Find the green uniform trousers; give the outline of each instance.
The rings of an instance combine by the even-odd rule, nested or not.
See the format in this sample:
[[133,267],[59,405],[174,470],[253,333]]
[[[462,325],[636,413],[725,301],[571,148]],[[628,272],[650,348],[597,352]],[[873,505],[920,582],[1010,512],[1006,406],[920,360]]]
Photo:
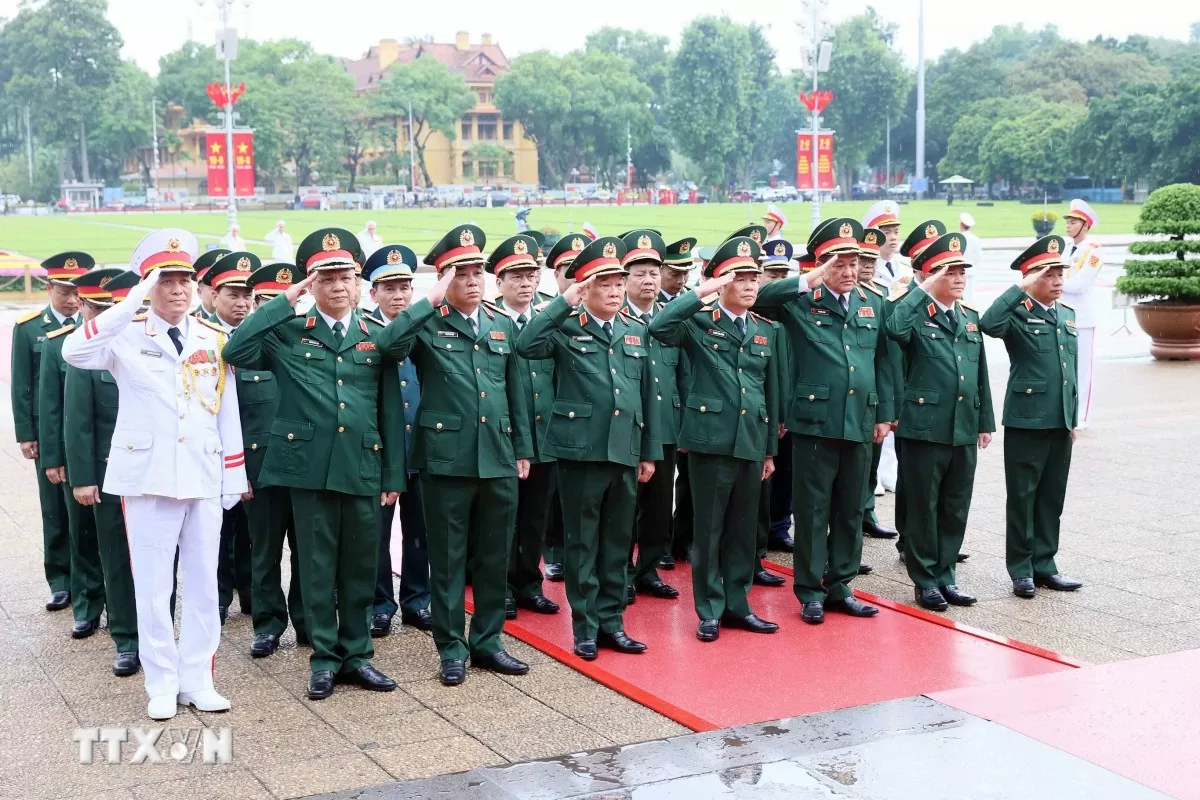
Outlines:
[[309,670],[352,671],[369,661],[374,655],[369,623],[377,558],[379,495],[353,495],[325,490],[310,490],[291,488],[290,492],[296,533],[306,630],[313,648]]
[[686,557],[690,552],[694,537],[692,500],[689,473],[689,465],[688,452],[676,452],[675,500],[672,530],[671,553],[677,558]]
[[513,598],[528,598],[543,595],[543,576],[540,565],[550,519],[551,490],[554,472],[554,462],[531,464],[528,478],[519,482],[517,510],[507,576],[507,596]]
[[[265,487],[254,487],[253,499],[242,504],[245,510],[250,541],[251,581],[249,598],[255,634],[281,635],[286,631],[289,615],[298,638],[303,639],[306,635],[301,574],[289,488],[273,486]],[[290,549],[291,577],[286,599],[282,587],[281,561],[285,539]]]
[[[720,620],[725,613],[741,617],[752,614],[747,598],[757,564],[756,549],[759,537],[765,543],[765,528],[756,524],[760,514],[763,462],[692,452],[690,456],[690,478],[692,485],[694,532],[692,580],[695,609],[699,618]],[[761,538],[755,534],[756,529],[762,532]]]
[[[84,509],[93,515],[104,586],[104,596],[107,612],[109,633],[118,652],[138,652],[138,638],[135,593],[121,497],[101,492],[100,503]],[[103,485],[104,475],[102,470],[98,476],[98,485]]]
[[895,526],[898,532],[896,543],[897,552],[902,554],[906,553],[906,536],[905,532],[906,524],[905,516],[907,504],[906,493],[903,488],[903,464],[902,449],[904,440],[900,437],[895,437],[894,442],[897,464],[897,478],[894,513],[895,517]]
[[610,633],[622,631],[627,581],[627,564],[635,512],[637,487],[637,468],[609,462],[585,462],[559,459],[557,472],[563,512],[566,554],[564,564],[567,595],[571,607],[574,638],[578,641],[595,639],[599,631]]
[[[518,502],[518,478],[512,477],[482,479],[471,477],[437,476],[424,471],[421,475],[428,543],[433,637],[442,660],[492,655],[504,649],[500,636],[503,628],[507,567]],[[465,586],[468,569],[471,574],[474,606],[469,635],[465,636]]]
[[543,550],[545,562],[562,564],[564,559],[565,534],[564,534],[561,502],[558,491],[557,469],[551,469],[551,492],[549,500],[549,518]]
[[247,515],[244,503],[240,503],[232,508],[223,512],[218,559],[218,604],[223,610],[231,607],[235,588],[243,612],[252,611],[252,547]]
[[101,564],[95,516],[88,508],[79,504],[74,498],[72,489],[67,482],[55,487],[62,494],[69,525],[70,567],[70,586],[73,614],[75,621],[98,621],[105,606],[105,590],[103,570]]
[[1073,445],[1070,431],[1066,429],[1035,430],[1006,427],[1004,434],[1004,454],[1007,504],[1006,564],[1011,579],[1051,576],[1058,573],[1054,558],[1058,550],[1061,515],[1064,505]]
[[965,535],[979,448],[974,444],[957,446],[910,439],[905,442],[906,456],[901,466],[906,475],[898,489],[903,488],[907,512],[905,564],[910,578],[918,589],[937,588],[956,584],[956,561]]
[[[40,457],[34,461],[38,487],[43,534],[44,572],[51,592],[71,591],[70,574],[71,562],[70,525],[63,486],[50,483],[45,474],[45,467]],[[37,430],[36,419],[33,430]]]
[[795,524],[795,574],[794,592],[801,602],[845,599],[851,595],[849,583],[857,574],[861,561],[862,541],[863,493],[871,458],[871,444],[791,433],[793,450],[793,497]]
[[872,444],[872,450],[871,459],[864,500],[864,512],[874,512],[876,505],[875,489],[878,484],[878,469],[881,461],[882,451],[882,445]]
[[642,588],[661,580],[656,568],[659,560],[670,552],[672,537],[672,517],[673,513],[676,449],[675,445],[663,444],[664,458],[656,463],[655,473],[649,481],[637,486],[634,533],[631,545],[630,560],[633,564],[632,544],[637,545],[637,558],[631,581],[635,587]]

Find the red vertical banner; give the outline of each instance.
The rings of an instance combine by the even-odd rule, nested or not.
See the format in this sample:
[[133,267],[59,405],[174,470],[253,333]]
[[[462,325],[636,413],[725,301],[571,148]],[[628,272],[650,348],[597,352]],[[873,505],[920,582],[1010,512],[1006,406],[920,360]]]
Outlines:
[[811,190],[813,186],[812,141],[812,133],[799,132],[797,136],[797,160],[796,189],[801,190]]
[[235,192],[237,197],[253,197],[255,192],[254,147],[252,130],[242,132],[234,132],[233,136],[234,152],[234,176]]
[[829,132],[819,132],[818,137],[818,159],[816,171],[818,186],[821,190],[832,190],[835,184],[833,170],[834,144],[833,134]]
[[207,132],[205,149],[207,168],[207,195],[223,197],[228,195],[227,164],[226,142],[224,133],[218,132]]
[[206,133],[207,195],[215,197],[228,197],[228,166],[230,158],[234,166],[234,189],[237,197],[254,197],[255,186],[253,132],[249,131],[233,133],[233,154],[226,153],[226,136],[224,132],[210,132]]

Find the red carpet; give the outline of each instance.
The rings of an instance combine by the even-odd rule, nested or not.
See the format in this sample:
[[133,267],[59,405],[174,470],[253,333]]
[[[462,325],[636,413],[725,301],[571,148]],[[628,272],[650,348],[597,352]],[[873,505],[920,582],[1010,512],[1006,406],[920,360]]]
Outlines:
[[946,691],[932,695],[933,699],[1000,724],[1177,798],[1200,798],[1200,750],[1196,745],[1200,730],[1200,649],[1150,658],[1138,659],[984,686]]
[[518,620],[506,623],[506,632],[638,702],[694,730],[703,731],[818,712],[1068,670],[1075,665],[1057,655],[979,631],[958,626],[947,620],[864,594],[859,596],[882,607],[877,618],[862,620],[831,612],[822,626],[810,626],[800,621],[799,606],[789,585],[779,589],[753,588],[750,602],[758,615],[781,625],[780,631],[770,636],[723,629],[717,642],[706,644],[695,639],[696,618],[691,599],[690,570],[684,565],[662,575],[682,593],[675,602],[642,597],[625,613],[626,631],[649,646],[648,652],[634,657],[601,649],[599,659],[590,663],[575,657],[564,584],[545,582],[547,596],[563,605],[560,614],[548,616],[522,611]]

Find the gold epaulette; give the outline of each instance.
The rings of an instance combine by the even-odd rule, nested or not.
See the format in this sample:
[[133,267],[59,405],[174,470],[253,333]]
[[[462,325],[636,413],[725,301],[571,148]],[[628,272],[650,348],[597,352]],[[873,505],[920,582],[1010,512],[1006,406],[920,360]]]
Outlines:
[[971,305],[965,302],[960,300],[959,303],[960,306],[976,313],[977,314],[979,313],[978,309]]
[[546,300],[539,304],[534,306],[534,311],[539,312],[543,311],[553,300]]
[[221,333],[227,333],[224,327],[218,323],[212,322],[204,318],[197,317],[197,320],[208,327]]
[[495,302],[488,300],[483,300],[481,304],[485,309],[503,314],[505,313]]
[[714,293],[710,295],[702,298],[701,297],[701,301],[704,306],[712,306],[719,296],[719,293]]
[[139,314],[134,317],[132,321],[135,322],[145,322],[148,318],[148,314]]
[[712,305],[703,305],[698,313],[703,313],[710,312],[716,310],[716,307]]
[[70,332],[75,329],[76,325],[72,324],[60,328],[47,334],[46,339],[52,339]]
[[1059,300],[1058,304],[1072,311],[1075,311],[1074,307]]
[[30,312],[16,320],[15,324],[22,324],[31,321],[40,316],[43,312],[40,310],[36,310]]
[[769,321],[763,317],[756,313],[752,311],[748,311],[749,316],[756,321],[760,322]]
[[639,324],[643,324],[640,319],[635,320],[630,314],[623,309],[618,311],[618,315],[624,320],[626,324],[631,324],[635,321]]
[[881,297],[885,296],[882,290],[875,286],[873,282],[871,283],[866,283],[859,285],[868,290]]
[[905,296],[909,292],[909,287],[905,286],[904,288],[893,294],[886,299],[890,302],[895,302],[899,300]]

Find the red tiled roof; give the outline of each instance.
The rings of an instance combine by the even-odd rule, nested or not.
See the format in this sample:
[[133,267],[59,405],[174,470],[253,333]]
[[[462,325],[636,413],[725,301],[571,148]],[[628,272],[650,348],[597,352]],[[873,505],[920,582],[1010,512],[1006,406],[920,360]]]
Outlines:
[[[464,79],[473,83],[492,83],[497,76],[510,68],[510,63],[498,44],[470,44],[466,50],[459,50],[455,44],[420,42],[410,45],[401,45],[395,64],[407,63],[421,56],[433,57],[452,71],[463,75]],[[343,66],[354,79],[356,91],[369,91],[374,89],[387,71],[378,69],[379,48],[372,45],[364,58],[356,60],[342,59]]]

